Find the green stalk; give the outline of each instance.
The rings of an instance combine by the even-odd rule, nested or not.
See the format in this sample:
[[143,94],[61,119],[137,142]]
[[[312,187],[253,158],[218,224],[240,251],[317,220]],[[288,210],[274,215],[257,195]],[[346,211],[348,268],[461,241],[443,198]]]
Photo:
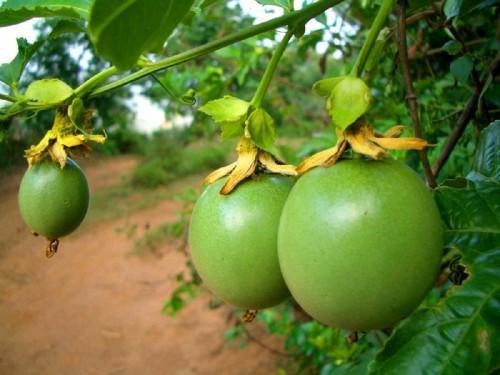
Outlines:
[[384,0],[372,24],[367,37],[358,56],[354,66],[350,74],[352,76],[359,77],[362,73],[364,69],[366,62],[371,50],[375,43],[380,32],[384,26],[386,20],[392,9],[394,5],[395,0]]
[[102,81],[103,81],[112,75],[116,74],[118,71],[116,67],[113,66],[93,76],[78,87],[74,91],[74,96],[78,97],[82,96]]
[[2,100],[12,102],[16,102],[17,100],[16,98],[9,95],[4,94],[0,93],[0,100]]
[[278,64],[290,40],[294,33],[295,28],[289,28],[286,34],[282,40],[278,45],[277,48],[273,54],[271,59],[258,86],[253,98],[250,104],[255,108],[261,107],[262,101],[265,94],[271,81]]
[[305,21],[313,18],[344,0],[320,0],[297,11],[291,12],[263,23],[249,27],[226,37],[189,50],[185,52],[172,56],[151,64],[114,82],[104,85],[93,90],[88,95],[89,98],[98,96],[142,78],[158,71],[204,56],[227,46],[260,34],[283,26]]

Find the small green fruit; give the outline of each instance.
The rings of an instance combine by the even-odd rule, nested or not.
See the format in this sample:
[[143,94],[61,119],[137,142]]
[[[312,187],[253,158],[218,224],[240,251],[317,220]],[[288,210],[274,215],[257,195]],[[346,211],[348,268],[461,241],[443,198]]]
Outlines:
[[89,190],[86,178],[79,166],[72,160],[68,158],[65,166],[62,170],[58,165],[52,162],[46,162],[35,164],[25,172],[20,185],[18,197],[19,208],[23,219],[32,231],[51,240],[67,235],[75,230],[84,219],[89,205]]

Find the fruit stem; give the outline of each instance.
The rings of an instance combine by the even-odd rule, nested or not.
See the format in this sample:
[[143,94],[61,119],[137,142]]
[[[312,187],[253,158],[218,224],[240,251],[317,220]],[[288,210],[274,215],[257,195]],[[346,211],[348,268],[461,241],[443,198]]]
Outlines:
[[[204,56],[227,46],[271,30],[298,22],[304,22],[317,16],[332,7],[342,2],[344,0],[319,0],[299,10],[288,13],[270,20],[244,29],[220,39],[208,43],[203,45],[153,63],[149,64],[141,69],[113,82],[90,91],[88,97],[92,98],[103,94],[149,75],[155,72]],[[85,82],[82,86],[87,84]]]
[[48,242],[46,246],[46,257],[49,258],[53,257],[57,252],[59,244],[59,240],[57,239],[51,239],[53,240],[48,239]]
[[394,0],[384,0],[371,26],[366,39],[359,54],[353,67],[350,73],[351,76],[359,77],[362,73],[364,69],[367,59],[376,41],[378,36],[384,25],[386,20],[390,13],[394,5]]
[[270,61],[259,84],[252,100],[251,105],[255,108],[261,107],[262,101],[271,81],[278,64],[289,42],[295,31],[295,27],[290,27],[287,32],[283,38],[279,43],[275,51],[272,56]]
[[0,93],[0,100],[2,100],[12,102],[16,102],[17,100],[16,98],[9,95]]
[[83,83],[78,87],[74,91],[74,97],[80,97],[86,94],[90,90],[96,86],[100,82],[117,73],[118,71],[116,67],[112,66],[112,67],[108,68],[103,71],[98,73]]

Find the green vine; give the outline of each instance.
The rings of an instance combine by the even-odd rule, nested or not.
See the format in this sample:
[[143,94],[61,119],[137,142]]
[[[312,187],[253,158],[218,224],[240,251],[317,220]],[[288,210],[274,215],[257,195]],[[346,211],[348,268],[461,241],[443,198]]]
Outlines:
[[80,97],[82,96],[101,82],[113,75],[117,73],[118,71],[116,67],[113,66],[93,76],[78,87],[74,91],[74,97]]
[[258,108],[261,106],[263,98],[267,90],[276,69],[279,62],[290,40],[294,33],[295,28],[290,28],[282,40],[278,45],[269,63],[259,84],[252,100],[251,104],[254,108]]
[[11,102],[15,102],[18,100],[15,97],[8,95],[0,93],[0,100],[2,100]]
[[395,1],[393,0],[384,0],[370,28],[369,32],[350,74],[352,76],[359,77],[362,73],[369,55],[377,39],[377,38],[383,27],[387,18],[389,15],[394,5]]
[[[80,96],[87,95],[88,99],[98,96],[147,76],[155,72],[204,56],[227,46],[260,34],[283,26],[304,23],[304,22],[317,16],[326,10],[342,2],[344,0],[320,0],[301,9],[253,26],[249,27],[220,39],[192,49],[188,51],[172,56],[148,65],[137,71],[108,84],[93,89],[95,77],[92,77],[93,83],[90,85],[86,82],[75,90]],[[84,92],[88,89],[92,89],[88,92]],[[97,78],[106,78],[108,76]]]

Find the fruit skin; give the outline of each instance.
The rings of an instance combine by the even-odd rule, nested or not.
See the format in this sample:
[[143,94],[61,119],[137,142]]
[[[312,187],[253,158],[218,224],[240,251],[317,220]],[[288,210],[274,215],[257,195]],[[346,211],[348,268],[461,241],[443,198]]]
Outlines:
[[78,227],[85,217],[89,203],[89,190],[87,180],[82,170],[72,159],[68,158],[65,166],[62,170],[55,162],[44,162],[33,165],[26,171],[21,181],[18,196],[18,202],[22,218],[32,231],[51,239],[59,238],[72,232]]
[[239,184],[233,192],[225,196],[219,193],[226,179],[219,180],[208,186],[199,198],[194,208],[191,220],[189,238],[192,260],[203,281],[214,294],[226,302],[245,309],[260,309],[273,306],[283,301],[289,294],[280,272],[277,251],[277,233],[281,211],[293,183],[291,178],[274,175],[262,175]]
[[432,286],[439,270],[443,243],[443,231],[439,213],[431,195],[418,176],[411,169],[396,161],[343,160],[328,168],[316,168],[299,179],[292,190],[284,207],[279,228],[278,247],[279,259],[282,273],[292,295],[305,311],[320,322],[334,327],[359,331],[389,327],[411,313],[418,305]]

